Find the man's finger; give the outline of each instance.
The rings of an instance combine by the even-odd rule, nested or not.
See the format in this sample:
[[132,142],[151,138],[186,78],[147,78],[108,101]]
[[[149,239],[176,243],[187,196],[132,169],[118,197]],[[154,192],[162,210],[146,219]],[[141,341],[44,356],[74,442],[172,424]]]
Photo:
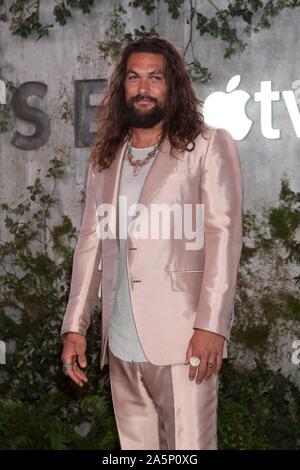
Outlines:
[[207,358],[203,357],[201,360],[196,378],[196,383],[199,384],[201,383],[204,377],[206,371],[207,365]]
[[189,364],[190,358],[192,355],[192,348],[191,343],[189,343],[188,348],[186,354],[186,358],[184,364],[187,365]]
[[71,367],[67,369],[67,374],[71,380],[75,382],[77,384],[82,387],[84,384],[82,380],[78,376],[75,372],[73,368],[74,367]]
[[188,375],[190,380],[194,380],[197,373],[198,366],[194,366],[190,365],[189,370],[189,375]]
[[83,382],[87,382],[87,378],[84,373],[80,370],[76,364],[76,355],[64,354],[63,354],[61,358],[63,364],[72,364],[72,367],[67,368],[67,374],[75,383],[79,385],[83,384]]
[[223,359],[222,354],[218,354],[216,360],[216,364],[215,368],[214,373],[217,374],[220,372],[222,365],[222,363]]
[[85,382],[89,381],[88,380],[86,375],[78,366],[76,362],[73,366],[73,369],[78,378],[84,381]]
[[68,352],[63,352],[62,357],[61,355],[61,360],[63,364],[73,364],[76,360],[76,354]]
[[205,374],[204,379],[207,380],[211,377],[215,369],[217,364],[217,360],[215,356],[210,356],[207,363],[207,366]]

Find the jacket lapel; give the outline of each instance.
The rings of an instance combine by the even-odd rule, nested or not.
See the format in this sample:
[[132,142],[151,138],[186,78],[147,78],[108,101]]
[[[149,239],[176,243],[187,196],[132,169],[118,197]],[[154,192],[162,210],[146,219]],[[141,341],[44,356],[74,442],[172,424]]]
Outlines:
[[[138,203],[145,205],[148,205],[159,190],[170,172],[174,171],[176,164],[176,159],[171,157],[170,152],[171,147],[168,139],[166,137],[161,145],[159,150],[151,167],[149,171],[146,176],[144,183],[141,190],[139,198]],[[176,151],[173,151],[174,155],[180,159],[180,153]]]
[[108,205],[114,208],[114,212],[109,212],[107,216],[112,239],[113,238],[119,245],[118,236],[118,199],[120,180],[123,159],[124,155],[127,145],[127,137],[123,144],[119,148],[115,158],[109,167],[103,171],[103,204]]
[[[120,181],[123,160],[128,141],[127,137],[124,142],[119,148],[115,158],[108,169],[104,170],[103,177],[104,177],[103,186],[103,203],[111,205],[115,210],[115,214],[111,212],[108,218],[111,235],[119,246],[118,234],[119,232],[119,217],[118,213],[119,207],[118,201]],[[160,147],[153,163],[146,177],[137,202],[146,206],[148,205],[159,190],[170,172],[175,170],[176,164],[176,159],[172,158],[170,154],[170,143],[167,137],[165,138]],[[173,151],[175,157],[182,158],[180,152]]]

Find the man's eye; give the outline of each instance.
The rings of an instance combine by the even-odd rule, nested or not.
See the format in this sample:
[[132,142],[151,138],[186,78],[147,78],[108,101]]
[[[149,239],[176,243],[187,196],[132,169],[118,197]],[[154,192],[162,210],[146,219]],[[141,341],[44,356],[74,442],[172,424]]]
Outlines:
[[129,76],[128,78],[131,80],[132,79],[138,78],[135,76]]
[[161,78],[157,76],[153,76],[152,78],[154,78],[156,80],[160,80]]

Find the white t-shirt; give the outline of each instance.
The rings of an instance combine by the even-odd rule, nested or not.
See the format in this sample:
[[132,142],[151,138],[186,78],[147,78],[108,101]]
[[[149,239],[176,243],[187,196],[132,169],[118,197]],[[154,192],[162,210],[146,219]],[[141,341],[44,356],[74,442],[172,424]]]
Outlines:
[[[119,268],[115,300],[111,319],[109,327],[109,347],[114,355],[126,361],[133,362],[149,362],[145,356],[139,340],[133,315],[129,288],[128,277],[126,262],[126,252],[125,247],[126,239],[120,238]],[[133,176],[133,168],[129,163],[127,159],[123,159],[121,176],[119,196],[127,196],[127,207],[138,202],[138,199],[146,176],[156,157],[155,155],[148,163],[141,167],[138,175]],[[146,148],[131,147],[134,160],[145,158],[150,151],[154,148],[154,146]]]

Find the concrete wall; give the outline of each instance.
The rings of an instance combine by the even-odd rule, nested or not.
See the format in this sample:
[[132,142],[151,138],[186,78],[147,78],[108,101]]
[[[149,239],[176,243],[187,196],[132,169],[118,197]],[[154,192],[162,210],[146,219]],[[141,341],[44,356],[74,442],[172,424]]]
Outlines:
[[[24,40],[11,34],[8,23],[0,23],[1,63],[1,76],[13,82],[17,87],[28,81],[44,82],[48,87],[44,98],[31,97],[28,102],[44,111],[50,119],[50,135],[46,144],[35,150],[19,149],[10,143],[16,129],[23,134],[31,134],[36,127],[17,118],[10,112],[10,128],[8,132],[0,134],[1,200],[13,201],[24,186],[33,182],[37,168],[47,168],[49,160],[55,155],[63,157],[67,164],[68,177],[59,185],[61,210],[70,214],[77,224],[81,216],[79,192],[84,186],[89,148],[74,147],[74,100],[75,80],[108,79],[113,67],[101,62],[97,41],[104,39],[105,23],[113,5],[108,1],[100,1],[93,8],[93,14],[84,16],[76,11],[73,19],[64,28],[56,24],[50,31],[50,36],[36,42],[30,38]],[[263,136],[261,129],[260,103],[254,101],[254,93],[260,91],[261,81],[272,80],[272,90],[292,90],[292,82],[300,79],[300,60],[297,52],[300,46],[299,23],[299,10],[283,11],[280,17],[276,18],[271,29],[251,36],[245,53],[236,55],[226,62],[223,58],[224,46],[221,41],[208,37],[198,38],[195,32],[195,51],[200,59],[214,74],[214,81],[208,85],[195,84],[197,94],[204,99],[214,91],[225,91],[228,81],[235,75],[241,75],[240,87],[251,95],[246,106],[246,113],[253,122],[252,128],[245,138],[237,142],[240,153],[245,183],[245,208],[254,209],[263,204],[268,204],[277,200],[281,176],[285,171],[291,179],[293,189],[300,190],[300,166],[299,151],[300,137],[296,135],[281,93],[279,101],[273,103],[273,127],[281,130],[281,138],[272,140]],[[165,10],[167,5],[161,4],[158,31],[165,37],[173,41],[181,49],[185,47],[189,31],[183,17],[178,21],[171,21]],[[141,24],[152,25],[156,20],[155,16],[149,17],[127,6],[128,15],[125,22],[131,30]],[[48,21],[54,2],[42,2],[42,18]],[[213,7],[207,2],[203,2],[203,13],[209,13]],[[300,94],[295,93],[298,103]]]
[[[82,16],[79,12],[73,14],[74,18],[64,27],[56,25],[51,29],[49,38],[43,38],[36,43],[33,39],[22,39],[11,35],[8,23],[0,23],[0,77],[13,82],[17,88],[26,82],[42,82],[48,86],[43,98],[31,96],[27,103],[42,110],[49,118],[49,136],[47,142],[36,150],[20,149],[11,143],[16,131],[28,136],[35,131],[35,126],[17,118],[11,109],[9,116],[9,131],[0,134],[0,172],[1,202],[13,202],[20,198],[26,186],[33,183],[39,167],[44,173],[54,155],[65,160],[67,175],[59,184],[57,192],[61,211],[71,216],[74,224],[78,227],[82,214],[81,192],[85,187],[89,148],[82,146],[82,141],[76,137],[75,81],[90,80],[86,85],[92,89],[96,79],[101,90],[101,80],[107,80],[114,68],[101,61],[97,43],[105,38],[105,30],[108,15],[112,7],[111,2],[106,0],[96,3],[91,15]],[[197,94],[204,100],[215,91],[225,91],[227,84],[232,77],[240,75],[239,89],[246,91],[250,96],[245,109],[247,116],[253,123],[249,133],[237,143],[240,152],[245,188],[245,209],[257,210],[262,206],[277,203],[281,177],[285,172],[290,178],[292,189],[300,191],[300,160],[299,155],[300,135],[296,136],[282,93],[278,93],[280,99],[272,104],[272,127],[280,130],[280,138],[270,139],[264,136],[261,127],[261,104],[254,100],[255,93],[260,91],[262,81],[272,81],[273,91],[295,90],[295,104],[299,103],[300,95],[297,80],[300,80],[300,39],[299,28],[300,10],[285,11],[274,20],[272,28],[253,35],[248,39],[248,46],[243,54],[237,54],[227,61],[223,59],[224,43],[209,37],[198,38],[195,31],[195,51],[201,63],[209,68],[215,76],[210,85],[194,84]],[[183,50],[190,34],[183,15],[178,21],[172,21],[166,11],[164,2],[160,8],[158,32]],[[126,6],[128,2],[122,2],[128,12],[126,22],[130,31],[141,25],[150,26],[156,22],[156,15],[148,17],[141,12]],[[43,17],[47,23],[55,2],[50,1],[41,3]],[[212,6],[207,2],[201,2],[204,14],[212,11]],[[293,113],[300,126],[300,114],[296,105]],[[291,351],[291,340],[284,352],[286,359]],[[231,102],[228,106],[228,119],[232,116],[233,109]],[[95,104],[97,100],[94,95],[90,102]],[[3,227],[0,227],[0,237],[3,238]],[[282,365],[289,376],[289,367]],[[218,5],[228,3],[222,0]],[[223,126],[227,125],[226,116]],[[292,375],[297,373],[294,367]]]

